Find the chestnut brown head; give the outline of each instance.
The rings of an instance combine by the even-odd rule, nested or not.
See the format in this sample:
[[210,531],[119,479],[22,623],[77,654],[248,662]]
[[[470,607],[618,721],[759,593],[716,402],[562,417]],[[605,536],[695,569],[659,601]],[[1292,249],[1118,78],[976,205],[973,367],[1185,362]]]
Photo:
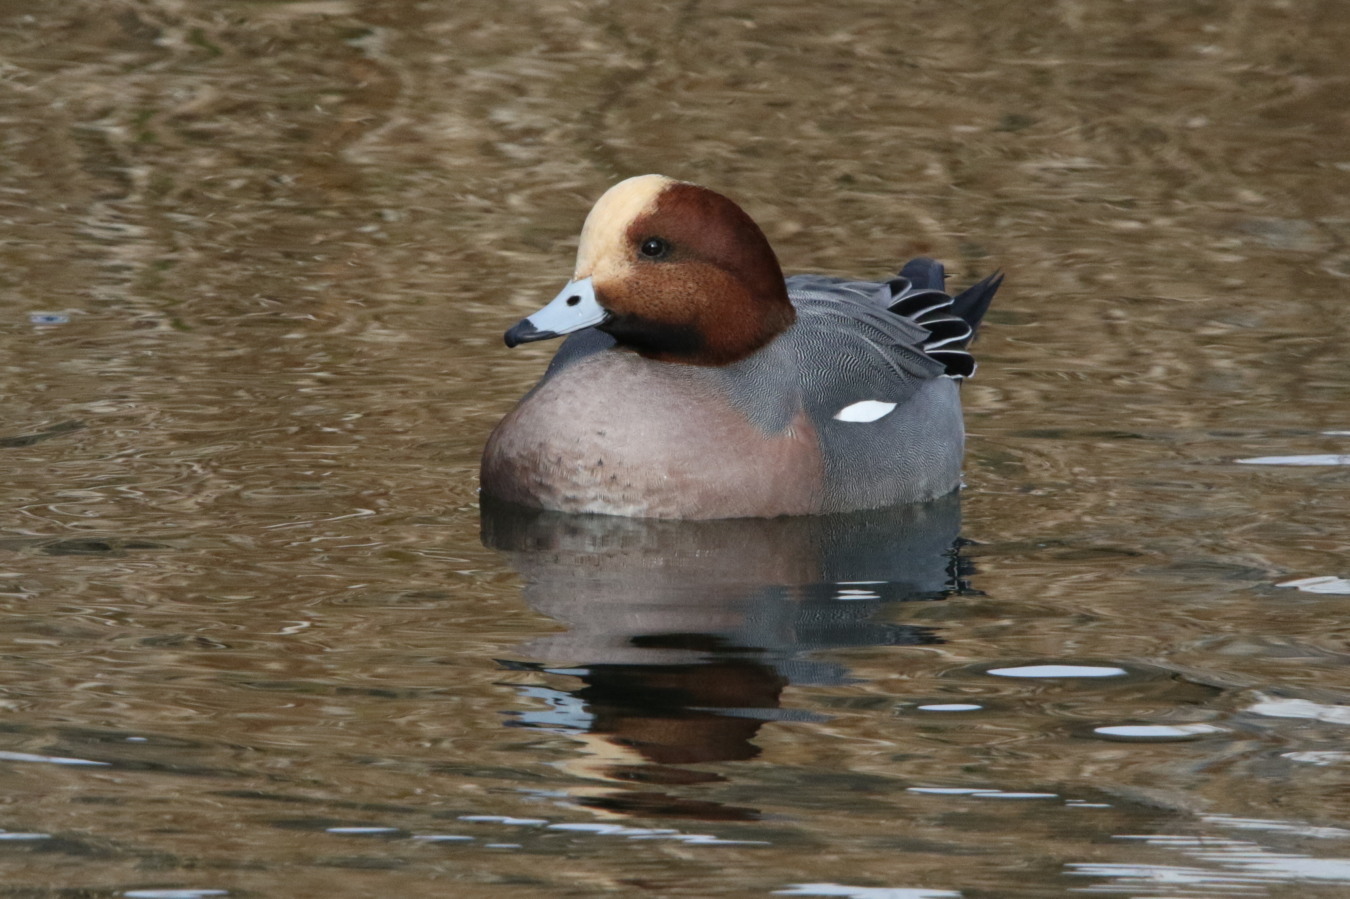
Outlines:
[[711,365],[727,364],[749,356],[796,320],[778,261],[762,231],[735,202],[706,188],[656,175],[645,175],[623,181],[606,192],[588,215],[581,236],[573,282],[549,306],[508,333],[508,342],[538,339],[593,325],[644,356],[664,361]]

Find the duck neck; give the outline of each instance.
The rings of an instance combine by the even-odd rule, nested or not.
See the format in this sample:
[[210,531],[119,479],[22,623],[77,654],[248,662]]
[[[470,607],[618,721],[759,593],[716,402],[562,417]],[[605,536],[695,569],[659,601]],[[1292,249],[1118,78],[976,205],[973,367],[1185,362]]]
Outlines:
[[701,307],[687,320],[675,322],[630,314],[615,315],[600,328],[613,336],[617,343],[632,349],[644,357],[658,361],[707,366],[725,366],[745,360],[768,345],[795,322],[796,312],[788,299],[785,283],[779,289],[781,296],[768,298],[744,296],[737,302],[723,302],[716,306]]

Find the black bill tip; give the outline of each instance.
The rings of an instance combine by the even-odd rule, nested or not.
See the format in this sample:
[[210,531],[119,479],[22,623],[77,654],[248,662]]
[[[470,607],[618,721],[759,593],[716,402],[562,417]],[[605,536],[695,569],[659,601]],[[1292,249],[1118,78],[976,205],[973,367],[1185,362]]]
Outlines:
[[559,333],[549,330],[541,330],[535,327],[527,317],[505,332],[504,341],[508,348],[513,348],[520,344],[559,337]]

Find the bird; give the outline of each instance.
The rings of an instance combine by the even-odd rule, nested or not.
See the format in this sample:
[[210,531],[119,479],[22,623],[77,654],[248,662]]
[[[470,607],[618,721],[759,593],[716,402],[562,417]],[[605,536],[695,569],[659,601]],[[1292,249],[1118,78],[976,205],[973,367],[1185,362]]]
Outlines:
[[930,500],[959,488],[965,448],[959,384],[977,369],[969,346],[1004,276],[997,271],[955,296],[946,293],[944,266],[926,256],[911,260],[895,275],[875,282],[807,273],[785,277],[765,233],[735,201],[709,188],[660,175],[640,175],[613,185],[595,203],[582,227],[573,277],[551,302],[504,333],[507,347],[567,335],[539,381],[490,433],[481,459],[481,492],[507,502],[561,512],[676,519],[760,518],[845,512]]

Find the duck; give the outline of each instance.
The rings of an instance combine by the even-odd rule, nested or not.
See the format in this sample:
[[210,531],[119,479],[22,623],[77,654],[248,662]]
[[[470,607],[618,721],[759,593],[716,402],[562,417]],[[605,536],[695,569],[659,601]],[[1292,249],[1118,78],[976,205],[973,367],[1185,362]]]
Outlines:
[[959,385],[977,369],[969,347],[1003,277],[998,271],[956,295],[947,294],[942,263],[925,257],[909,261],[893,276],[875,282],[816,274],[785,275],[764,232],[736,202],[712,189],[660,175],[642,175],[619,182],[601,196],[583,222],[573,276],[553,300],[505,332],[507,347],[566,336],[539,381],[494,428],[485,443],[480,470],[480,491],[496,500],[559,512],[674,519],[767,518],[849,512],[932,500],[960,488],[965,438]]

